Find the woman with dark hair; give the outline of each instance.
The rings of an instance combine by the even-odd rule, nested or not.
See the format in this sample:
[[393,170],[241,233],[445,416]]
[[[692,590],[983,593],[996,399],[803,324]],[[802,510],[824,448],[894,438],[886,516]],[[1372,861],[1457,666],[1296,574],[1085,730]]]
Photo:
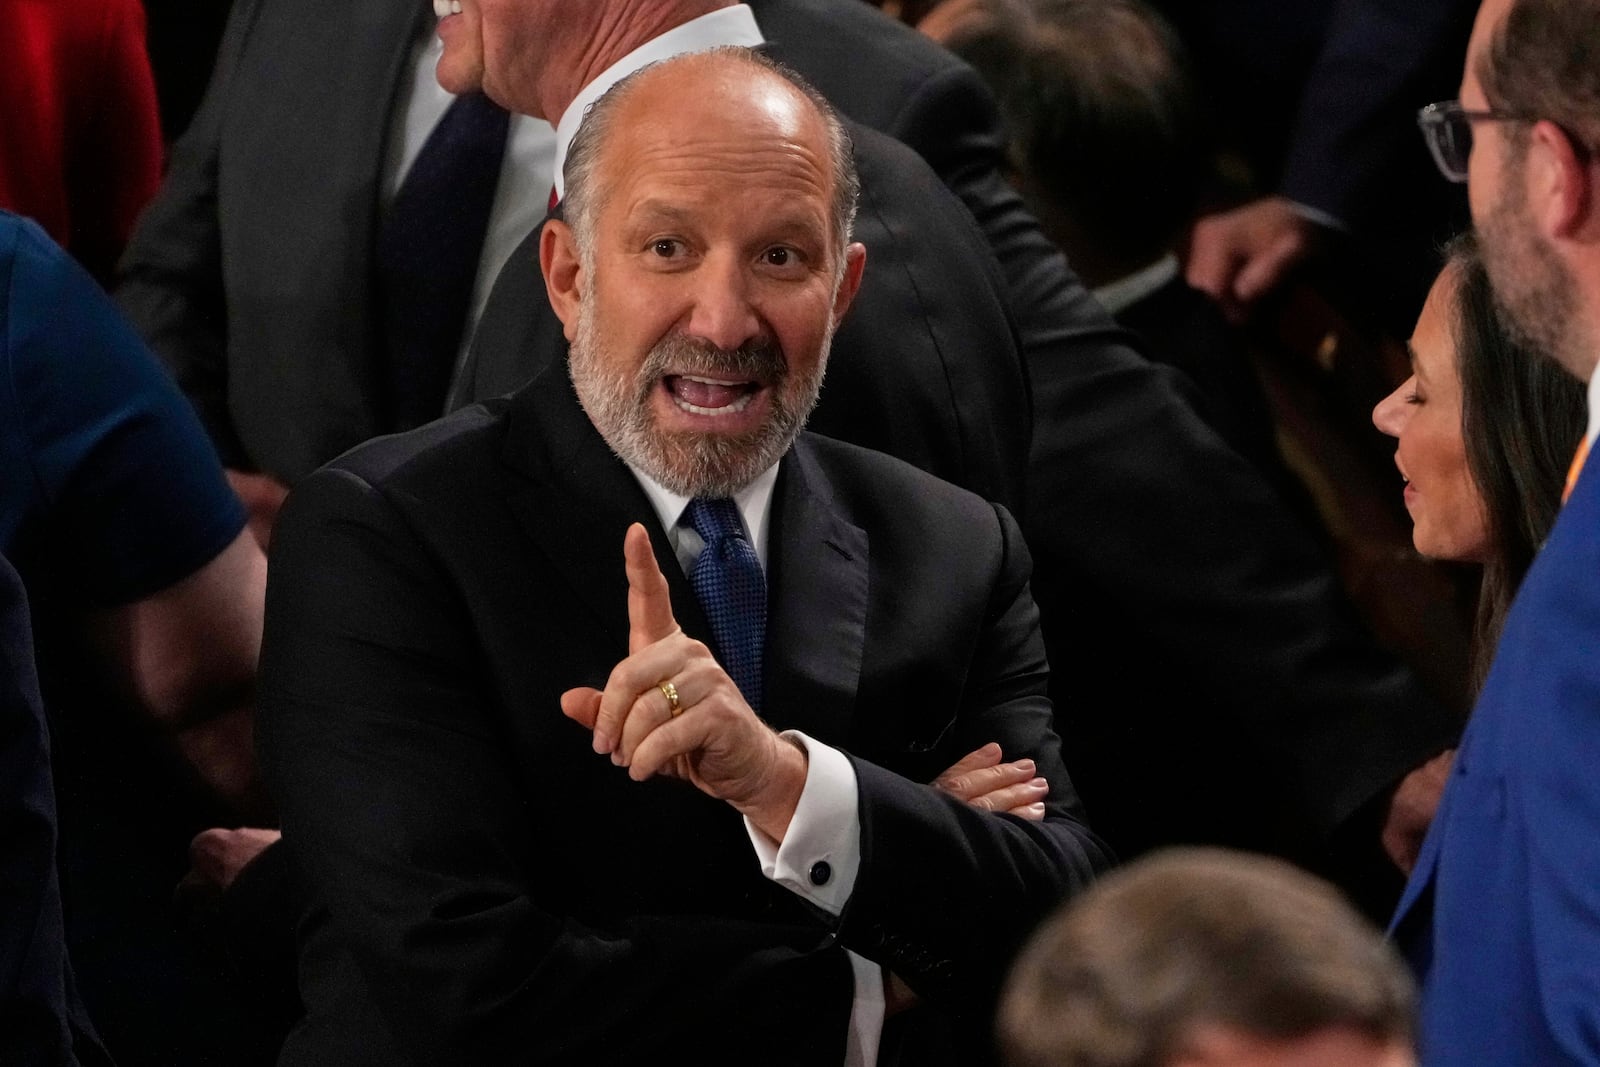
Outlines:
[[1410,342],[1413,375],[1373,410],[1376,427],[1398,440],[1396,462],[1406,480],[1405,501],[1414,521],[1413,544],[1425,556],[1482,564],[1483,576],[1474,635],[1474,685],[1481,685],[1515,592],[1556,518],[1567,465],[1586,426],[1585,386],[1508,333],[1497,311],[1475,238],[1467,233],[1448,246],[1446,264],[1431,289]]

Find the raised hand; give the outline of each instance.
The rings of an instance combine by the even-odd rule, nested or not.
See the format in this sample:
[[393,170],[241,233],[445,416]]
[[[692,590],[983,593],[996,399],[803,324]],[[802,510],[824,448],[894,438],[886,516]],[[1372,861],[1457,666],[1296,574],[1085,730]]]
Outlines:
[[804,785],[807,761],[803,750],[780,737],[759,719],[706,646],[684,634],[673,616],[667,582],[656,561],[646,529],[635,523],[624,537],[624,560],[628,577],[629,655],[614,668],[603,691],[584,687],[567,691],[561,699],[563,713],[593,730],[593,748],[640,781],[659,773],[684,778],[707,794],[729,802],[769,836],[780,842]]
[[1035,775],[1035,763],[1029,759],[1001,763],[1002,750],[999,744],[990,742],[964,757],[941,774],[931,783],[934,787],[983,810],[1012,814],[1033,821],[1042,821],[1045,814],[1045,800],[1049,790],[1047,779]]

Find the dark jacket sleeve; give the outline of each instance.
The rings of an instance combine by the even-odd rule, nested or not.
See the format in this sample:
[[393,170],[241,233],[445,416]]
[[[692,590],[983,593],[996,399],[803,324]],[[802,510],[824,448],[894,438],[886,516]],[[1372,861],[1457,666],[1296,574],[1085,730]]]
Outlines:
[[198,413],[227,467],[249,467],[228,410],[226,356],[228,332],[217,190],[221,127],[229,100],[232,77],[260,5],[256,0],[239,0],[234,5],[219,49],[211,83],[190,127],[173,149],[167,175],[158,194],[146,209],[120,263],[114,295],[131,322],[175,376]]
[[0,558],[0,825],[6,829],[0,840],[0,945],[0,1063],[104,1066],[111,1062],[90,1025],[75,992],[67,954],[55,854],[56,816],[50,764],[48,730],[39,692],[27,598],[18,574],[4,558]]
[[997,741],[1008,759],[1031,758],[1050,785],[1045,819],[1039,822],[983,811],[919,782],[920,776],[890,758],[881,764],[855,758],[861,801],[862,865],[839,932],[844,945],[900,976],[942,1016],[987,1035],[992,1006],[1013,955],[1036,923],[1113,862],[1109,850],[1085,825],[1083,809],[1064,766],[1047,693],[1048,670],[1028,581],[1031,563],[1018,528],[1003,508],[995,508],[1000,533],[993,556],[968,559],[973,572],[988,567],[990,595],[958,711],[939,744],[939,769],[984,744]]
[[[1343,0],[1333,9],[1320,53],[1308,77],[1286,163],[1282,187],[1285,195],[1353,225],[1368,225],[1396,196],[1396,171],[1437,180],[1414,119],[1419,107],[1453,95],[1477,3],[1466,0]],[[1442,198],[1447,187],[1438,183],[1436,190]]]
[[[313,1013],[352,996],[373,1007],[382,1027],[351,1042],[356,1062],[388,1063],[391,1056],[422,1064],[661,1062],[741,1063],[759,1048],[764,1062],[806,1064],[840,1061],[853,987],[848,960],[819,920],[785,922],[651,914],[646,903],[630,919],[598,924],[542,907],[574,857],[541,855],[536,822],[562,813],[530,811],[530,797],[551,797],[551,783],[530,782],[491,721],[484,666],[457,591],[387,498],[350,472],[329,468],[310,477],[291,497],[275,537],[258,716],[262,764],[281,811],[284,840],[315,904],[301,971]],[[317,962],[332,956],[348,963],[335,978]],[[594,848],[628,848],[627,827],[617,827],[616,839]]]

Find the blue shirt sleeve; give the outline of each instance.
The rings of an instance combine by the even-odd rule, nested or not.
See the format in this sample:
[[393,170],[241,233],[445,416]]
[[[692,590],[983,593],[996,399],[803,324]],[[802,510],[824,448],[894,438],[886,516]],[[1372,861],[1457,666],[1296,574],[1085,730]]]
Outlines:
[[202,568],[236,538],[247,516],[225,479],[217,455],[185,398],[95,282],[32,223],[0,211],[0,507],[0,553],[24,539],[88,602],[110,606],[141,600]]

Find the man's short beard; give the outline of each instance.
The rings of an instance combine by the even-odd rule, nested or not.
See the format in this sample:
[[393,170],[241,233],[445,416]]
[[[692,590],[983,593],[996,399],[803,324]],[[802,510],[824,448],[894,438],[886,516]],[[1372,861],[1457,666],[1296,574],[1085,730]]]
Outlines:
[[[654,346],[635,375],[630,378],[613,373],[614,362],[596,321],[592,294],[586,293],[581,303],[575,339],[570,345],[569,372],[581,404],[604,440],[619,457],[673,492],[686,497],[727,497],[746,487],[784,455],[805,423],[818,398],[832,335],[831,327],[823,339],[821,355],[809,380],[796,380],[782,352],[772,339],[758,339],[731,351],[675,333]],[[738,434],[665,432],[656,425],[651,409],[651,393],[666,373],[688,372],[726,380],[757,380],[768,387],[772,413],[757,429]]]
[[1520,161],[1508,157],[1501,173],[1501,195],[1476,225],[1485,266],[1500,316],[1509,333],[1522,345],[1552,359],[1576,376],[1594,361],[1594,353],[1573,350],[1582,346],[1576,330],[1577,284],[1550,246],[1540,237],[1527,210]]

